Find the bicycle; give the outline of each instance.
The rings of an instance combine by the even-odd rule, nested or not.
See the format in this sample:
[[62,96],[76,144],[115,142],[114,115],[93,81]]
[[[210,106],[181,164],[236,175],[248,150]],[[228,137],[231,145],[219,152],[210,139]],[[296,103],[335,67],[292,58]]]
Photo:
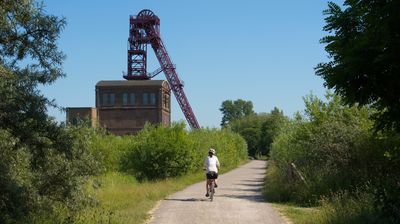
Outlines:
[[209,195],[210,195],[209,197],[211,202],[213,201],[215,192],[215,179],[210,179],[209,182]]

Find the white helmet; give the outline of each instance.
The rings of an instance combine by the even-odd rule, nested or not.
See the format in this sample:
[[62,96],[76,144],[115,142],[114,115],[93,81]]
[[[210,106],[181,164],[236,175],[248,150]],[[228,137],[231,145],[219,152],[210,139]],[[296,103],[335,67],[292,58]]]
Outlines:
[[209,153],[213,154],[214,156],[216,152],[215,149],[211,148],[209,149]]

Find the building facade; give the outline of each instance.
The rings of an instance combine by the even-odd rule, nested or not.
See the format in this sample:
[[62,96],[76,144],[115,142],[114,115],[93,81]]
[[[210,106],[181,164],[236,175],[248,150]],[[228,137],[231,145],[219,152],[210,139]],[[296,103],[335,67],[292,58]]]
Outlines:
[[146,123],[157,124],[161,124],[169,126],[171,121],[171,90],[167,81],[163,80],[121,80],[119,81],[99,81],[96,85],[96,108],[84,107],[71,107],[67,108],[66,119],[68,124],[76,124],[82,121],[89,122],[94,128],[98,124],[106,129],[110,132],[116,135],[134,134],[141,130]]
[[97,115],[100,125],[112,133],[117,135],[134,134],[143,128],[146,123],[158,124],[160,123],[169,126],[171,121],[171,108],[170,97],[171,91],[168,82],[164,80],[123,80],[119,81],[99,81],[96,85],[96,103]]

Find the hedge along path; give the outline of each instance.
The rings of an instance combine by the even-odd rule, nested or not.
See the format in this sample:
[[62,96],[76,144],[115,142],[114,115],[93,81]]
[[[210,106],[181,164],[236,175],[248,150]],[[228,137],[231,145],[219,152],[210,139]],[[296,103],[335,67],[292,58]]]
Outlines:
[[264,202],[262,194],[263,182],[265,175],[266,161],[255,160],[225,174],[219,176],[218,185],[213,203],[205,196],[205,182],[201,182],[190,186],[183,190],[169,196],[158,204],[156,208],[151,211],[151,219],[146,223],[155,224],[160,224],[191,223],[189,224],[204,223],[222,224],[231,223],[264,223],[275,224],[286,223],[272,207],[269,203]]

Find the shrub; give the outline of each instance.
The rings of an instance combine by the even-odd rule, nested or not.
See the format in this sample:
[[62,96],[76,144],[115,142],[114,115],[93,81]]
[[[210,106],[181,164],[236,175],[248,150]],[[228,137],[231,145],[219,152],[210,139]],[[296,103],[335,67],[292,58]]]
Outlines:
[[178,124],[173,124],[171,128],[169,128],[162,126],[156,126],[148,125],[135,137],[135,141],[130,146],[131,148],[128,153],[125,169],[133,169],[136,175],[141,179],[145,178],[150,179],[161,179],[171,177],[179,176],[189,171],[194,167],[195,155],[193,151],[193,143],[184,129],[184,123],[180,123]]
[[[327,94],[328,102],[323,102],[315,97],[311,96],[305,98],[306,110],[306,118],[299,117],[286,125],[281,133],[275,140],[272,147],[271,158],[275,163],[276,167],[282,170],[276,175],[283,175],[290,187],[282,189],[289,189],[287,195],[290,195],[290,199],[302,203],[315,202],[319,200],[320,196],[325,196],[337,191],[354,188],[365,182],[374,162],[368,163],[360,161],[360,158],[365,159],[369,158],[377,151],[371,150],[364,150],[370,140],[372,123],[368,118],[368,109],[362,108],[344,106],[338,97],[333,95]],[[300,174],[304,177],[305,181],[300,178]]]
[[279,169],[273,161],[270,161],[268,164],[265,180],[265,186],[263,190],[263,193],[267,201],[283,202],[288,201],[292,198],[292,197],[291,193],[294,192],[290,189],[293,189],[292,185],[288,182],[286,178],[286,174],[281,172],[284,172],[284,169]]
[[100,166],[103,173],[111,171],[119,171],[124,169],[122,163],[123,157],[129,149],[130,145],[132,145],[134,140],[134,136],[122,136],[108,135],[104,133],[100,132],[96,132],[90,139],[90,148],[94,157],[98,161]]
[[13,136],[10,132],[0,129],[0,223],[26,222],[28,217],[34,217],[40,213],[44,214],[46,213],[51,214],[55,212],[55,208],[60,206],[67,210],[75,211],[83,207],[87,199],[83,192],[82,187],[87,176],[96,174],[98,169],[88,148],[85,144],[85,136],[78,137],[81,130],[78,127],[73,129],[65,129],[58,126],[48,126],[53,129],[52,136],[40,135],[37,133],[35,144],[28,144],[17,137]]
[[[306,110],[304,116],[299,115],[282,128],[284,129],[275,140],[272,147],[271,156],[273,163],[269,169],[265,189],[266,197],[270,199],[294,201],[300,204],[317,204],[321,197],[327,198],[332,200],[328,203],[336,209],[332,214],[332,220],[342,216],[361,223],[371,223],[380,215],[380,222],[390,222],[400,218],[400,191],[399,187],[400,179],[400,152],[399,148],[400,138],[398,133],[385,131],[373,131],[373,123],[369,116],[373,114],[367,107],[345,106],[339,97],[328,93],[327,97],[328,101],[324,102],[313,96],[305,97]],[[368,193],[360,193],[357,189],[366,185],[370,186]],[[342,223],[343,219],[338,219],[339,221],[332,223]]]
[[179,176],[189,172],[202,170],[204,163],[204,159],[207,154],[210,147],[215,148],[222,167],[227,169],[235,167],[242,161],[247,158],[247,150],[245,141],[240,135],[227,130],[200,129],[187,132],[183,123],[175,123],[169,128],[162,126],[156,126],[148,125],[130,141],[129,148],[123,158],[123,170],[131,172],[140,179],[163,179],[165,178]]
[[229,123],[230,130],[240,134],[244,138],[247,143],[248,152],[249,156],[255,157],[268,155],[274,138],[276,137],[280,130],[280,128],[287,120],[282,111],[275,107],[270,113],[251,114],[241,118],[233,120]]
[[37,208],[36,203],[32,194],[32,179],[33,175],[30,169],[30,165],[31,153],[25,148],[20,148],[16,149],[16,145],[19,143],[17,139],[12,137],[10,133],[5,130],[0,130],[0,205],[0,223],[8,223],[21,217],[25,214]]
[[190,136],[194,143],[194,151],[197,156],[196,165],[197,169],[201,169],[203,166],[204,159],[207,155],[209,148],[214,148],[221,164],[222,169],[229,169],[237,166],[243,160],[247,159],[247,146],[245,140],[238,134],[231,131],[227,129],[218,130],[214,129],[201,129],[190,132]]

